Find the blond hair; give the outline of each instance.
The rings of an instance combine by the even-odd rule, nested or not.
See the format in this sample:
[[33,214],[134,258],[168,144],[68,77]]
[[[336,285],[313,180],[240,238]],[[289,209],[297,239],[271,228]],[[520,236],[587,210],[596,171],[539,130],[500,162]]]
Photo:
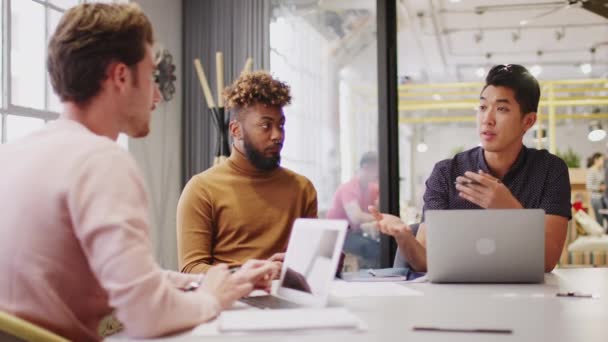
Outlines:
[[146,43],[153,44],[154,40],[152,26],[149,20],[137,4],[115,4],[93,3],[77,5],[68,10],[63,16],[49,42],[48,48],[47,67],[53,88],[62,101],[70,101],[78,103],[85,102],[97,94],[101,88],[101,83],[106,77],[106,68],[113,62],[121,62],[132,68],[146,56]]

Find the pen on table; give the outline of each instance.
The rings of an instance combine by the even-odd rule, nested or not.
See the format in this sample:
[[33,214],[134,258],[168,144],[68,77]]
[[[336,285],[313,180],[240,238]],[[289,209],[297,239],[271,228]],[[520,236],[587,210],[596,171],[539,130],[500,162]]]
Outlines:
[[511,334],[513,330],[509,329],[488,329],[484,328],[474,329],[452,328],[428,327],[413,327],[414,332],[415,331],[441,332],[471,333],[481,333],[504,334]]
[[371,270],[368,270],[368,273],[373,276],[374,276],[375,278],[376,274],[373,270],[369,269]]
[[594,297],[593,294],[584,293],[574,292],[559,292],[561,293],[557,293],[556,296],[561,297],[567,297],[586,298],[592,298]]

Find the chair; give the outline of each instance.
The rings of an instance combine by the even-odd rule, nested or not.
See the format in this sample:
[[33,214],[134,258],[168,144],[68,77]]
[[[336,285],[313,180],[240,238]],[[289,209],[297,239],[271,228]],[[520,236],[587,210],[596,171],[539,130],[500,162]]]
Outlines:
[[10,342],[20,342],[24,341],[33,342],[68,342],[70,341],[54,333],[33,324],[6,312],[0,311],[0,340]]
[[[396,251],[396,255],[395,255],[393,267],[396,268],[402,268],[409,267],[409,265],[403,256],[401,255],[399,247],[398,247]],[[419,228],[419,223],[415,223],[410,225],[409,226],[414,236],[416,235]]]

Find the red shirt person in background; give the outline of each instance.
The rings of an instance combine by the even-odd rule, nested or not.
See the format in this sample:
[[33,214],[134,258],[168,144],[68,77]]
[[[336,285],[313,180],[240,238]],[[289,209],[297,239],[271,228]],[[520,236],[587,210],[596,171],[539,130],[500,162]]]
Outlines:
[[377,261],[377,253],[378,235],[374,225],[374,219],[367,209],[370,205],[377,205],[379,195],[378,174],[378,158],[376,152],[367,152],[361,158],[359,172],[350,180],[339,187],[335,193],[332,206],[327,214],[327,218],[332,219],[346,219],[349,223],[349,229],[344,248],[346,252],[354,254],[362,258],[360,267],[366,264],[373,266]]

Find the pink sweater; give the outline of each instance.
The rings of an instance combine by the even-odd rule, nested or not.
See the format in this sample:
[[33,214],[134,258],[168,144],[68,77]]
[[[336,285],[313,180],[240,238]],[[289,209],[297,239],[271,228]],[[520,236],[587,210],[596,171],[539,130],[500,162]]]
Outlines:
[[163,270],[154,261],[148,229],[148,198],[142,177],[130,155],[111,140],[94,134],[75,121],[60,119],[49,124],[43,129],[15,143],[0,146],[0,310],[9,312],[75,341],[99,340],[97,329],[100,319],[114,309],[119,320],[125,325],[126,333],[134,337],[153,337],[189,328],[217,316],[220,309],[216,298],[203,291],[185,292],[178,289],[193,280],[194,276]]

